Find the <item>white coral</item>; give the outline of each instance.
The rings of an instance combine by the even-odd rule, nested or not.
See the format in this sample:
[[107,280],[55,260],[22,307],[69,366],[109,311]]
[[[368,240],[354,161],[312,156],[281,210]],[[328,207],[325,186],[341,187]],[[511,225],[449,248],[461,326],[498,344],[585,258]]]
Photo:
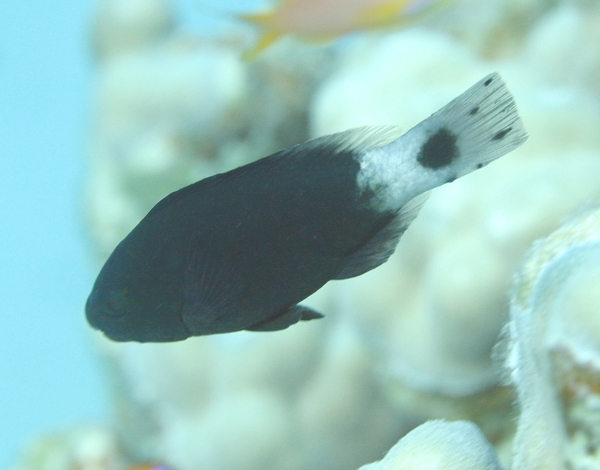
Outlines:
[[[594,207],[583,212],[546,238],[535,243],[516,278],[511,304],[507,365],[518,394],[520,414],[514,448],[515,455],[513,465],[514,470],[561,470],[565,468],[590,468],[584,462],[598,457],[599,416],[596,403],[600,400],[596,385],[600,376],[600,305],[598,301],[598,283],[600,279],[600,208]],[[576,439],[567,437],[567,428],[575,429]]]
[[465,421],[448,422],[441,420],[429,421],[414,429],[399,441],[386,455],[381,461],[362,466],[359,470],[501,470],[494,449],[477,426],[472,423]]

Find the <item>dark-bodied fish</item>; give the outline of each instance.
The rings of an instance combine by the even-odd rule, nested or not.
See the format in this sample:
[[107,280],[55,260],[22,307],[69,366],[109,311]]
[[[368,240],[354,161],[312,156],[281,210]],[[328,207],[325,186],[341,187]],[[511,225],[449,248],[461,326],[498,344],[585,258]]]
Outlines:
[[360,128],[311,140],[231,171],[210,177],[175,192],[160,201],[115,249],[100,272],[86,306],[87,320],[115,341],[166,342],[195,336],[244,330],[267,331],[283,329],[299,321],[323,317],[321,313],[297,304],[331,280],[355,277],[384,263],[392,254],[403,232],[416,216],[424,195],[431,189],[469,173],[520,146],[527,138],[512,97],[498,74],[491,74],[402,136],[393,128]]

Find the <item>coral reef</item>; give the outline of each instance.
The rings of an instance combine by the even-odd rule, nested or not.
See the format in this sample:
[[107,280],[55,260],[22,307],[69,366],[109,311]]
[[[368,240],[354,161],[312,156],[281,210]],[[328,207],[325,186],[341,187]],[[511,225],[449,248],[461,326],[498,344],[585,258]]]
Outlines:
[[[241,333],[195,338],[176,344],[118,344],[94,335],[114,404],[112,429],[100,431],[106,440],[104,464],[86,466],[72,458],[54,459],[51,448],[70,456],[84,445],[77,439],[51,439],[31,448],[18,470],[123,469],[138,462],[163,462],[178,470],[219,469],[252,470],[351,469],[376,460],[392,447],[383,460],[364,466],[362,470],[424,468],[599,469],[600,463],[598,280],[600,214],[594,205],[559,228],[566,216],[600,195],[600,59],[597,23],[600,7],[591,0],[457,0],[446,14],[414,29],[367,34],[326,46],[308,46],[281,40],[253,63],[239,60],[244,47],[228,37],[203,38],[180,32],[167,1],[102,1],[93,33],[98,80],[90,150],[91,161],[87,195],[88,228],[100,262],[153,204],[174,189],[314,136],[362,125],[393,124],[408,129],[487,73],[498,69],[514,93],[530,138],[523,148],[471,176],[435,190],[387,264],[361,277],[327,285],[306,302],[328,315],[325,319],[271,334]],[[504,324],[510,325],[501,344],[509,384],[501,384],[493,350]],[[507,294],[518,266],[512,299]]]
[[600,357],[600,327],[597,283],[600,279],[600,208],[596,206],[579,214],[545,239],[537,241],[516,278],[507,335],[507,365],[511,381],[516,387],[520,412],[515,438],[513,468],[535,469],[594,468],[600,465],[599,389]]
[[441,420],[432,420],[419,426],[410,432],[391,449],[381,461],[363,466],[358,470],[500,470],[495,451],[478,427],[467,421],[447,422]]
[[[277,335],[266,336],[243,332],[236,335],[198,338],[167,345],[114,344],[100,338],[111,367],[119,367],[111,374],[122,379],[116,390],[119,434],[132,460],[160,460],[169,462],[177,469],[191,469],[199,466],[216,469],[243,468],[350,468],[359,466],[365,455],[376,458],[408,429],[393,406],[383,400],[374,380],[364,350],[353,331],[345,328],[330,329],[325,326],[311,327],[303,324]],[[325,299],[313,299],[314,304],[322,304]]]
[[261,61],[254,64],[242,63],[239,58],[242,48],[236,41],[209,39],[174,30],[174,19],[166,2],[128,0],[101,3],[94,33],[98,79],[91,139],[91,171],[87,191],[88,222],[91,235],[100,258],[105,258],[119,242],[160,198],[181,187],[213,174],[230,169],[307,139],[307,104],[317,84],[330,68],[331,51],[318,48],[305,53],[284,43]]
[[[344,283],[345,314],[352,316],[365,343],[378,356],[377,369],[390,398],[402,409],[421,410],[426,414],[435,409],[434,417],[475,420],[488,434],[500,439],[510,433],[510,421],[497,419],[500,408],[509,413],[512,397],[497,386],[497,374],[490,354],[502,326],[507,321],[509,280],[531,242],[559,226],[561,218],[589,199],[600,196],[596,175],[600,170],[600,135],[587,123],[600,123],[597,95],[591,89],[558,87],[549,83],[535,83],[530,69],[517,62],[484,62],[461,43],[432,32],[416,30],[391,35],[370,46],[360,46],[321,87],[315,101],[313,121],[316,133],[331,132],[350,126],[396,121],[408,128],[410,112],[428,114],[476,74],[493,67],[502,70],[513,88],[530,135],[527,145],[483,171],[436,190],[402,240],[391,260],[379,269]],[[465,414],[463,397],[472,397],[470,409],[476,416]],[[365,96],[359,100],[346,100],[344,96]],[[457,398],[453,400],[441,399],[440,395]],[[444,74],[435,73],[439,66]]]

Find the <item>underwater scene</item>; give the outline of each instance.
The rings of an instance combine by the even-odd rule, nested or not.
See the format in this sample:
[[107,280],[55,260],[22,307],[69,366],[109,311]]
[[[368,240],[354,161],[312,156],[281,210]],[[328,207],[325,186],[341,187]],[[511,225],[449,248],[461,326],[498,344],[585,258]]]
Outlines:
[[91,276],[82,278],[88,297],[78,304],[79,337],[74,340],[95,359],[86,364],[96,378],[98,410],[55,429],[43,426],[12,450],[11,470],[600,470],[600,0],[280,0],[236,2],[191,2],[184,10],[176,0],[96,0],[80,41],[88,41],[89,85],[85,90],[87,115],[79,128],[83,174],[70,195]]

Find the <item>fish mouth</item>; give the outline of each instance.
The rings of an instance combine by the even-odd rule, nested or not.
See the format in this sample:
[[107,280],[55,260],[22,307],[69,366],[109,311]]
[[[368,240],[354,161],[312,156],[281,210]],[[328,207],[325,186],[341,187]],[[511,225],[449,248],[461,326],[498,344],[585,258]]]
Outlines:
[[88,298],[85,307],[85,311],[87,322],[93,329],[101,331],[110,339],[117,341],[125,341],[125,335],[121,332],[123,324],[126,318],[122,309],[116,308],[116,305],[110,305],[105,302],[98,302],[96,293],[92,292]]
[[108,331],[100,329],[97,330],[101,331],[106,338],[112,341],[118,342],[122,342],[137,341],[132,339],[125,333],[123,333],[119,331]]

